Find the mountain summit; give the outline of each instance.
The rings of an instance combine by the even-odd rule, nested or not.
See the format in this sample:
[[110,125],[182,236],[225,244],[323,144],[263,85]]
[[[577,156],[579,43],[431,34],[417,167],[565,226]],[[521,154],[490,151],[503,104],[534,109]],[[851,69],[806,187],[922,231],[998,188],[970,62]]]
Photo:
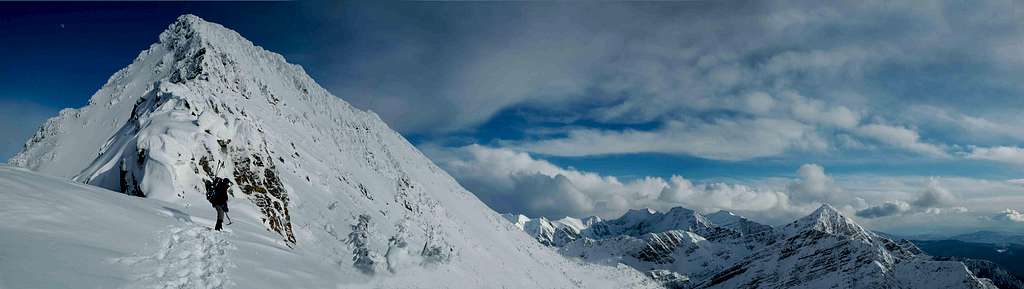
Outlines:
[[845,216],[835,208],[829,204],[824,204],[810,214],[791,223],[786,225],[783,230],[792,233],[797,233],[808,230],[814,230],[830,234],[841,235],[847,236],[859,240],[867,240],[872,233],[862,227],[851,219]]
[[[204,184],[217,176],[233,180],[230,202],[236,229],[252,223],[266,232],[227,234],[220,243],[259,244],[258,248],[275,247],[295,257],[315,268],[289,278],[309,278],[305,284],[376,282],[374,287],[393,288],[471,287],[476,288],[616,288],[653,286],[633,269],[580,265],[541,247],[469,193],[372,112],[360,111],[321,87],[298,66],[286,62],[283,56],[262,49],[232,30],[191,15],[183,15],[160,34],[159,41],[138,55],[130,65],[114,74],[82,109],[66,109],[46,122],[9,163],[31,170],[145,198],[151,202],[162,202],[164,218],[184,220],[174,232],[193,232],[196,207],[211,210],[205,198]],[[227,274],[275,269],[277,259],[235,261]],[[280,274],[265,274],[246,285],[274,284]],[[125,225],[124,236],[145,236],[145,228]],[[131,225],[132,217],[115,221]],[[157,238],[160,228],[149,228]],[[133,211],[125,215],[138,216],[145,214]],[[187,233],[201,237],[207,233]]]

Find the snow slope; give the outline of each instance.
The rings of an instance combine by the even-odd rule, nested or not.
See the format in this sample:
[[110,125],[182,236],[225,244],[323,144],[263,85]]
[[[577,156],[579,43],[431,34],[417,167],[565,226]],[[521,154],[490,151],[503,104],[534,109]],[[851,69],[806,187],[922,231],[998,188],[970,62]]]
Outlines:
[[[371,112],[360,111],[316,84],[300,67],[286,62],[282,56],[262,49],[231,30],[186,14],[160,34],[159,41],[140,54],[132,64],[113,75],[82,109],[66,109],[50,120],[27,142],[25,149],[9,161],[13,165],[146,199],[110,198],[141,207],[124,218],[111,218],[91,226],[126,226],[132,232],[106,231],[122,243],[96,243],[117,253],[140,252],[137,244],[150,240],[187,240],[186,245],[168,244],[170,251],[127,261],[157,282],[170,284],[154,266],[168,262],[158,256],[187,254],[194,247],[215,248],[229,253],[196,258],[230,260],[236,267],[213,268],[226,271],[223,277],[239,288],[272,288],[264,280],[308,277],[311,289],[337,283],[389,288],[611,288],[656,286],[633,269],[582,265],[543,248],[473,196]],[[212,211],[204,197],[203,184],[218,175],[235,181],[230,201],[235,233],[210,237],[181,224],[169,229],[167,219],[188,219]],[[134,218],[156,207],[155,203],[182,213],[143,225]],[[277,250],[263,259],[234,260],[257,247]],[[268,267],[245,287],[235,273]],[[282,268],[311,268],[309,273],[284,274]],[[129,242],[127,249],[114,246]]]
[[215,215],[204,207],[187,207],[157,200],[138,198],[103,189],[38,174],[22,169],[0,166],[0,245],[0,288],[324,288],[333,288],[342,280],[359,276],[346,276],[344,271],[326,265],[298,250],[291,250],[276,241],[257,220],[236,217],[226,232],[210,231]]

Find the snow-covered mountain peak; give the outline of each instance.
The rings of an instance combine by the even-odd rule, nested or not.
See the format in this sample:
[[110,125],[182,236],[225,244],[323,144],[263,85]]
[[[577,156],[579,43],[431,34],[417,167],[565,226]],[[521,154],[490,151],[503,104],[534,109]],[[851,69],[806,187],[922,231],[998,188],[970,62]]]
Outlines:
[[[383,274],[402,276],[401,272],[439,266],[470,287],[521,288],[599,286],[621,287],[601,276],[572,279],[606,269],[579,266],[545,250],[484,205],[373,113],[359,110],[322,88],[299,66],[287,63],[281,55],[262,49],[228,28],[185,14],[160,34],[159,41],[140,53],[132,63],[112,76],[83,109],[67,109],[47,121],[10,163],[39,172],[184,207],[204,207],[213,212],[205,198],[205,184],[216,176],[230,178],[234,184],[229,201],[233,218],[263,225],[269,236],[250,236],[273,241],[343,272],[351,283],[352,277]],[[609,269],[627,276],[637,272]]]
[[866,240],[871,238],[874,234],[865,229],[853,220],[845,216],[835,208],[829,204],[824,204],[808,215],[784,226],[784,230],[789,234],[797,234],[807,230],[813,230],[829,234],[846,236],[860,240]]

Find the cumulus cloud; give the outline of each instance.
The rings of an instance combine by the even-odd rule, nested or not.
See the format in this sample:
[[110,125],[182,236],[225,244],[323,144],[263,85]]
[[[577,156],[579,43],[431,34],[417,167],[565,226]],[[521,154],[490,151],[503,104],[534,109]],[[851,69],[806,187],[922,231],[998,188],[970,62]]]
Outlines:
[[797,174],[800,178],[798,181],[791,183],[788,187],[794,198],[805,201],[814,201],[833,202],[842,196],[842,189],[836,185],[833,179],[825,173],[824,167],[816,164],[804,164],[798,169]]
[[961,213],[966,212],[968,208],[957,205],[961,202],[958,197],[940,184],[938,178],[932,178],[928,180],[925,188],[916,194],[915,199],[908,201],[888,201],[882,204],[862,209],[856,212],[856,215],[865,218],[876,218],[901,215],[914,213],[937,214],[956,212]]
[[447,148],[427,145],[421,147],[433,160],[450,173],[464,186],[497,211],[549,217],[598,215],[604,217],[617,217],[629,209],[647,207],[662,210],[677,206],[706,211],[715,211],[723,209],[774,216],[792,213],[806,208],[791,203],[787,194],[783,192],[721,182],[695,183],[681,176],[672,176],[667,179],[656,177],[645,177],[623,182],[615,177],[560,167],[544,160],[534,158],[527,153],[506,149],[473,145],[457,148]]
[[796,178],[772,178],[752,179],[747,182],[695,181],[684,176],[619,178],[557,165],[524,152],[503,148],[474,145],[459,147],[444,147],[429,144],[419,146],[431,158],[489,206],[500,212],[510,212],[557,218],[568,215],[577,217],[595,215],[614,218],[629,209],[649,207],[661,211],[678,205],[705,212],[727,209],[766,223],[783,223],[805,214],[825,202],[861,218],[871,226],[912,230],[911,224],[923,224],[934,220],[934,215],[941,213],[943,220],[957,220],[957,226],[984,226],[977,212],[993,212],[1003,209],[992,206],[1014,206],[1024,204],[1024,198],[1014,197],[1024,193],[1024,187],[1011,181],[997,181],[959,177],[929,178],[905,176],[844,175],[838,178],[829,174],[825,167],[817,164],[804,164],[795,171]]
[[957,197],[951,192],[942,186],[939,182],[937,178],[931,178],[927,184],[927,186],[911,204],[916,207],[921,208],[938,208],[951,206],[957,202]]
[[792,209],[789,198],[786,193],[768,190],[760,190],[749,186],[717,182],[695,185],[685,178],[678,176],[671,176],[667,186],[662,189],[657,199],[672,204],[677,204],[706,211],[715,211],[723,209],[737,211],[770,211],[783,212]]
[[1024,223],[1024,212],[1013,209],[1007,209],[991,217],[993,220],[1000,221],[1019,223]]
[[1014,146],[980,147],[972,146],[966,156],[968,159],[985,160],[999,162],[1016,165],[1024,165],[1024,148]]

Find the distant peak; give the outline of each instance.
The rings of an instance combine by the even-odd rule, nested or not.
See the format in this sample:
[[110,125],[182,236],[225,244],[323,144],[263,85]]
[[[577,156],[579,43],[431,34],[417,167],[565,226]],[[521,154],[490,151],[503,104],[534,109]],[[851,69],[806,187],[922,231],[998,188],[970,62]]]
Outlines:
[[814,213],[818,214],[823,213],[835,214],[839,214],[841,215],[838,210],[831,205],[827,203],[823,203],[818,209],[816,209]]
[[848,218],[831,205],[826,203],[821,205],[820,207],[807,216],[802,219],[804,220],[818,223],[825,222],[833,223],[837,222],[848,223],[853,223],[852,219]]
[[811,229],[831,234],[844,235],[860,239],[869,237],[870,233],[851,219],[844,215],[835,208],[829,204],[823,204],[812,213],[786,226],[792,230],[801,231]]

